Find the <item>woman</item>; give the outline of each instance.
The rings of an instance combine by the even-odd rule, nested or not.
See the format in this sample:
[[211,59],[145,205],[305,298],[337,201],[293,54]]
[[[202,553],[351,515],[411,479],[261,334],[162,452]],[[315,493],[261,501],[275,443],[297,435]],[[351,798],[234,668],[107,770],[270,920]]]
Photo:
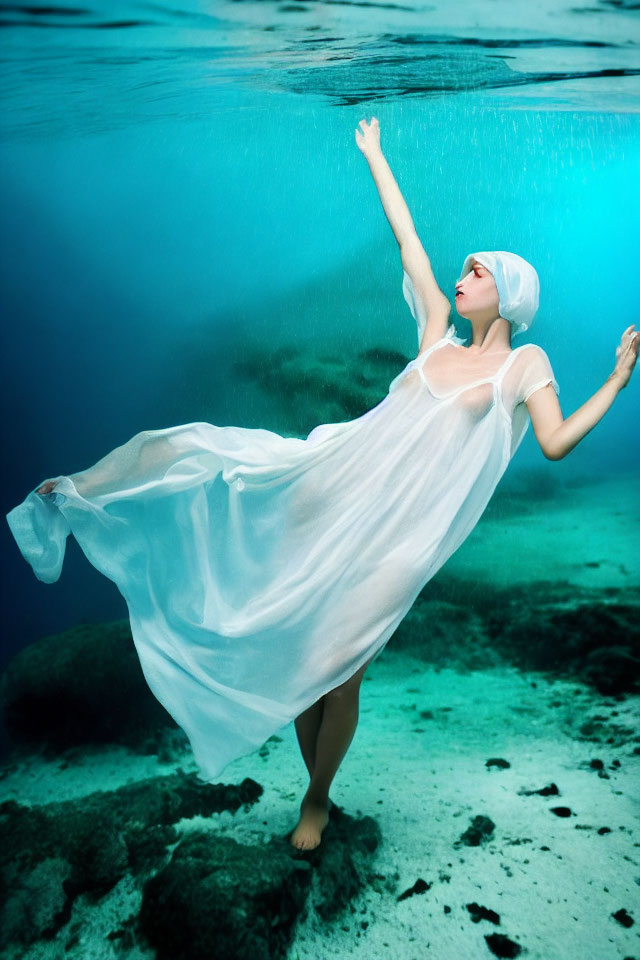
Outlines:
[[[404,293],[418,325],[419,353],[408,374],[400,374],[405,384],[418,372],[425,386],[438,382],[438,395],[452,389],[451,400],[466,407],[467,416],[485,417],[495,383],[489,382],[512,352],[511,339],[528,328],[538,307],[538,277],[530,264],[513,254],[501,251],[467,256],[456,289],[455,302],[458,313],[472,322],[472,343],[467,347],[449,331],[450,303],[437,284],[408,209],[380,147],[379,123],[374,116],[369,124],[363,119],[356,133],[356,143],[368,162],[385,211],[399,246],[404,270]],[[514,421],[510,458],[519,444],[526,427],[525,412],[513,400],[519,394],[522,407],[526,404],[539,446],[547,458],[555,461],[567,455],[604,415],[629,379],[638,354],[638,336],[630,325],[622,336],[614,370],[600,389],[565,421],[554,390],[559,392],[545,353],[531,344],[511,373],[510,382],[501,377],[502,389]],[[354,735],[358,719],[359,691],[368,660],[350,679],[324,696],[296,719],[297,736],[311,779],[301,809],[301,819],[291,839],[300,848],[315,848],[327,820],[329,786]],[[446,346],[450,345],[427,359],[434,347]],[[499,275],[502,299],[493,275]]]
[[359,686],[367,665],[379,654],[425,585],[474,528],[522,438],[530,416],[540,448],[549,460],[564,457],[600,420],[631,376],[639,345],[632,325],[623,333],[612,375],[585,404],[564,421],[555,393],[558,388],[545,352],[532,343],[512,351],[510,337],[529,326],[537,308],[538,282],[534,268],[515,254],[497,251],[469,255],[457,285],[456,308],[472,323],[472,342],[467,348],[449,323],[450,304],[437,285],[405,203],[380,148],[376,118],[356,132],[356,142],[368,162],[401,253],[404,294],[419,327],[419,353],[394,380],[382,402],[353,421],[317,425],[305,439],[283,437],[271,431],[197,423],[139,433],[85,471],[45,481],[6,516],[19,547],[40,581],[53,582],[60,577],[67,535],[72,532],[91,563],[116,583],[127,602],[134,642],[150,689],[188,735],[202,779],[214,782],[230,760],[250,752],[293,719],[310,780],[290,842],[301,850],[317,847],[328,819],[329,787],[357,727]]

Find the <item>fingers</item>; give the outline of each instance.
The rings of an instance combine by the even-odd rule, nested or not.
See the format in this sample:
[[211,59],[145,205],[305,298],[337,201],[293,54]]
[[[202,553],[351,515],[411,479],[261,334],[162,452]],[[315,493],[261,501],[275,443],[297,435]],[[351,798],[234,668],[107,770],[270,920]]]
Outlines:
[[[371,142],[378,142],[379,136],[379,125],[376,117],[372,117],[368,124],[366,118],[362,118],[357,125],[363,129],[356,128],[355,131],[356,142],[361,149],[365,148]],[[373,136],[369,138],[366,136],[373,130],[374,132]]]
[[56,481],[46,480],[35,492],[39,494],[48,494],[53,490],[56,485]]
[[624,345],[625,338],[628,338],[626,342],[626,346],[627,348],[632,345],[638,343],[639,335],[640,332],[634,330],[634,324],[632,324],[626,328],[621,337],[621,346]]
[[[616,358],[625,358],[630,355],[633,357],[633,365],[636,362],[640,345],[640,333],[637,331],[633,333],[629,333],[629,327],[621,339],[621,343],[616,349]],[[628,338],[625,343],[624,338],[628,332]]]

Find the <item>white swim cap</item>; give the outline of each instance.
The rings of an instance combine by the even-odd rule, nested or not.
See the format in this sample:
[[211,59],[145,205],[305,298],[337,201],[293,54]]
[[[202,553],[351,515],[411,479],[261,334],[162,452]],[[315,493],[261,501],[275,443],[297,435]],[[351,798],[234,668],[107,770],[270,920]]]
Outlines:
[[494,278],[499,295],[499,314],[511,323],[513,337],[530,328],[539,305],[539,294],[540,286],[537,272],[530,263],[518,255],[507,251],[491,251],[470,254],[466,257],[458,280],[462,279],[471,270],[471,261],[476,260],[488,269]]

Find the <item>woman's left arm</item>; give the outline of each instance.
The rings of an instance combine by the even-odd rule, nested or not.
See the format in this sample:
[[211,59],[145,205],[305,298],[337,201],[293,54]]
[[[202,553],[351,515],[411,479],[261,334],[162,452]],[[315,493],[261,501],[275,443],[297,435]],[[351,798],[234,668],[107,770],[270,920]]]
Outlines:
[[640,338],[640,332],[635,332],[633,323],[623,333],[620,344],[616,350],[616,363],[614,369],[605,382],[588,400],[564,420],[559,403],[553,389],[544,388],[533,393],[527,401],[527,406],[536,438],[546,458],[552,460],[560,460],[573,450],[604,416],[612,405],[618,394],[627,384],[637,360]]

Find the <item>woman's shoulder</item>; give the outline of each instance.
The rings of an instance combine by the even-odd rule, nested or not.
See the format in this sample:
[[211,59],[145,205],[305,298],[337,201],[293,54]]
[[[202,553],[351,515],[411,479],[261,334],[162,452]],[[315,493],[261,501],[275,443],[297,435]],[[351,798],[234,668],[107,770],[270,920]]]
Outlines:
[[513,351],[514,354],[519,354],[525,359],[524,362],[528,362],[535,358],[543,358],[547,360],[549,359],[547,354],[543,347],[536,343],[530,342],[516,347]]
[[543,347],[535,343],[528,343],[520,346],[515,352],[519,353],[520,357],[512,358],[513,361],[511,365],[512,374],[510,382],[522,392],[532,388],[532,386],[544,382],[552,382],[557,393],[559,389],[553,372],[553,368],[546,351]]

